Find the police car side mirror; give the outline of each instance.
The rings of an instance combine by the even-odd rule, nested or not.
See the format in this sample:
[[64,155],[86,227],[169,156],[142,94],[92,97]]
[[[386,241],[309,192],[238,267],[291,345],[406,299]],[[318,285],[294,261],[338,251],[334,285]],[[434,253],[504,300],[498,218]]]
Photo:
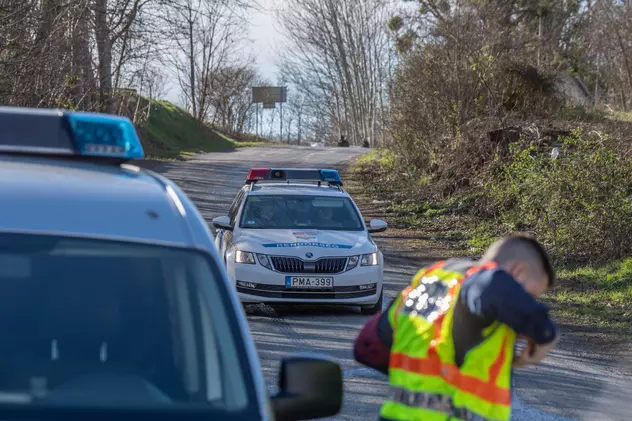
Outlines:
[[298,421],[328,417],[338,414],[342,406],[343,400],[343,380],[342,371],[339,365],[326,357],[304,354],[291,356],[282,360],[279,376],[279,393],[270,399],[275,415],[276,421]]
[[386,222],[382,220],[371,220],[369,225],[368,232],[371,233],[376,233],[383,232],[387,230],[388,226],[387,222]]
[[219,216],[221,217],[217,217],[212,220],[213,226],[217,229],[232,231],[233,227],[230,222],[230,218],[227,216]]

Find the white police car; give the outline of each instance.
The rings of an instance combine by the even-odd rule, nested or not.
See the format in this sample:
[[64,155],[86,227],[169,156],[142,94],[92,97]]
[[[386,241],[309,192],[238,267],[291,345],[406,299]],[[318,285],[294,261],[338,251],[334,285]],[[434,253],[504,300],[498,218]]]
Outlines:
[[383,298],[383,256],[369,234],[387,230],[386,222],[373,219],[367,227],[357,206],[343,188],[338,172],[330,169],[286,169],[251,169],[245,184],[232,203],[228,215],[215,218],[213,224],[217,230],[216,245],[224,257],[229,276],[235,284],[240,300],[245,303],[299,303],[360,305],[364,313],[372,314],[381,310]]
[[341,406],[342,386],[340,367],[327,359],[304,356],[287,357],[281,366],[280,394],[269,399],[245,316],[216,249],[207,224],[185,194],[172,182],[152,172],[122,162],[143,157],[143,150],[130,119],[106,115],[0,107],[0,323],[4,332],[0,347],[0,419],[76,420],[167,419],[190,420],[301,420],[335,415]]

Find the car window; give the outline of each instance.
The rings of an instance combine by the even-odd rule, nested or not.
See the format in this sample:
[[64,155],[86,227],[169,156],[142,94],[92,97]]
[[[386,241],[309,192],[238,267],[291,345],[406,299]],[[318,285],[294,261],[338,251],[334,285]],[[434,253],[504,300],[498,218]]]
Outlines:
[[253,386],[248,380],[250,373],[239,328],[218,269],[202,252],[186,249],[76,238],[0,233],[0,322],[4,328],[0,348],[0,405],[6,401],[55,405],[135,406],[194,405],[229,411],[257,410]]
[[238,194],[231,205],[228,215],[230,219],[230,224],[234,225],[240,206],[243,200],[243,198],[245,194],[245,190],[243,188]]
[[253,195],[247,197],[241,216],[240,227],[248,229],[307,229],[330,230],[360,231],[364,229],[363,223],[351,200],[346,197],[312,196],[300,195]]

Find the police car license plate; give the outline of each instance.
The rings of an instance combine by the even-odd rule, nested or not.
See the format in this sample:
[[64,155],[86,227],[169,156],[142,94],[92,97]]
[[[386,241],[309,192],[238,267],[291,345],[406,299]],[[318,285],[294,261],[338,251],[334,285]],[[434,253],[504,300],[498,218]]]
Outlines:
[[294,276],[286,276],[286,280],[285,284],[287,288],[300,288],[305,289],[316,288],[314,289],[320,288],[324,289],[329,288],[333,288],[334,284],[334,277],[316,277]]

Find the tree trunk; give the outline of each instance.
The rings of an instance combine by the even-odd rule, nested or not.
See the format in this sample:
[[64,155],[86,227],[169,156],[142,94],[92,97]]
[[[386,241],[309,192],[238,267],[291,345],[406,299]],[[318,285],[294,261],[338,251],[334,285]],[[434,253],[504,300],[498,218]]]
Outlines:
[[107,19],[107,0],[94,0],[95,22],[95,33],[98,55],[99,92],[100,96],[100,107],[103,112],[112,113],[113,108],[112,93],[112,44]]
[[196,90],[195,59],[195,55],[194,32],[194,23],[192,11],[192,8],[189,8],[188,30],[189,50],[189,62],[190,72],[189,76],[191,104],[192,104],[192,112],[193,116],[197,119],[199,118],[197,111],[196,96]]
[[89,43],[89,29],[88,24],[90,15],[90,11],[86,6],[75,18],[75,26],[72,40],[73,44],[72,71],[73,75],[79,78],[73,91],[73,103],[81,109],[86,110],[92,110],[94,89],[96,86],[92,69],[92,62]]

